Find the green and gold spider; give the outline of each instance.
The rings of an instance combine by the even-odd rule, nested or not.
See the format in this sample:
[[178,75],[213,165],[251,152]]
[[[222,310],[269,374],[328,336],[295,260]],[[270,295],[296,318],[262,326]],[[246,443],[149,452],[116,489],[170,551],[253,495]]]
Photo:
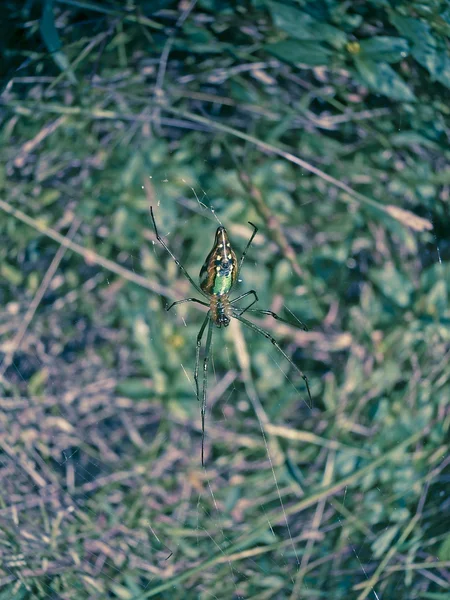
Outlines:
[[[231,246],[226,229],[222,225],[217,228],[214,244],[201,269],[199,279],[199,285],[197,285],[184,267],[159,235],[152,207],[150,207],[151,215],[155,232],[157,239],[175,262],[194,288],[205,298],[207,302],[192,297],[174,302],[166,307],[167,311],[177,305],[188,302],[195,302],[207,307],[208,311],[197,336],[195,369],[194,374],[197,400],[201,403],[202,435],[202,446],[201,457],[204,464],[205,417],[207,393],[207,378],[209,358],[212,339],[213,324],[219,328],[228,326],[231,318],[235,318],[251,329],[266,337],[302,377],[305,383],[310,403],[312,402],[308,379],[283,350],[271,334],[242,316],[246,311],[262,315],[269,315],[282,322],[293,325],[272,311],[259,309],[251,308],[259,299],[255,290],[247,291],[230,301],[229,296],[238,279],[246,254],[258,230],[254,223],[248,222],[254,229],[238,264],[236,256]],[[200,397],[199,378],[200,353],[203,333],[208,326],[203,363],[203,378],[202,397]],[[249,296],[253,296],[252,302],[245,308],[238,307],[233,305]],[[300,322],[305,331],[306,326]]]

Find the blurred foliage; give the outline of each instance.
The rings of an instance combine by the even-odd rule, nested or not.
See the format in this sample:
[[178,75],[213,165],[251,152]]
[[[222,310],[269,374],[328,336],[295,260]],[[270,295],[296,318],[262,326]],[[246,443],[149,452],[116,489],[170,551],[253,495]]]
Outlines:
[[[448,598],[450,557],[448,482],[449,478],[450,235],[449,168],[450,6],[446,0],[284,1],[113,2],[6,0],[1,21],[2,79],[0,150],[0,365],[1,381],[0,599],[31,598],[97,599],[192,598],[334,598]],[[156,242],[149,215],[150,204],[171,249],[195,278],[211,246],[218,216],[240,256],[255,222],[260,229],[246,260],[237,294],[255,288],[261,304],[293,322],[293,327],[268,319],[262,323],[308,376],[315,404],[307,408],[303,385],[266,339],[232,327],[214,333],[207,421],[207,470],[200,465],[200,415],[192,383],[196,338],[202,317],[193,303],[165,313],[166,304],[194,293],[173,262]],[[255,412],[262,409],[270,462]],[[295,327],[296,317],[309,325],[308,333]],[[57,255],[61,242],[71,247]]]

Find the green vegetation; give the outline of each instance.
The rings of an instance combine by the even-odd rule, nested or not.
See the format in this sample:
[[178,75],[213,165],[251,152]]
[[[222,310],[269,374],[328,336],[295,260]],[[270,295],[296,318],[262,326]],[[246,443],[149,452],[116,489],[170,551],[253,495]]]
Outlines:
[[[95,600],[194,599],[448,599],[450,594],[449,411],[450,385],[450,170],[449,166],[450,4],[440,0],[288,1],[108,2],[68,0],[19,3],[7,0],[0,28],[3,53],[0,146],[0,600],[31,599]],[[305,385],[267,340],[233,321],[229,328],[215,331],[210,368],[205,450],[206,468],[201,467],[201,419],[193,383],[196,339],[204,308],[190,303],[165,312],[167,303],[196,294],[154,236],[149,211],[151,205],[165,241],[195,279],[211,247],[218,218],[226,227],[239,257],[251,233],[250,220],[259,227],[236,291],[257,290],[261,307],[275,311],[294,325],[258,318],[309,378],[314,407],[307,407]],[[295,326],[296,318],[308,324],[308,332]]]

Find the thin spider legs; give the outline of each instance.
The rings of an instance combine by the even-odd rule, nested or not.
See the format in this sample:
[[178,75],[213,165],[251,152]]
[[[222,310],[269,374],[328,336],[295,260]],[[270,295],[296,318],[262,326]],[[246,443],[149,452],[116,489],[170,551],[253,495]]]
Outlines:
[[245,312],[250,309],[250,307],[254,305],[258,300],[258,298],[257,293],[253,290],[251,290],[245,293],[244,293],[231,301],[230,300],[230,305],[231,305],[248,296],[252,294],[254,296],[254,300],[247,307],[243,309],[236,309],[237,310],[241,310],[240,316],[241,315]]
[[[214,271],[214,267],[220,271],[219,267],[211,263],[209,255],[205,264],[212,269],[212,283],[205,286],[206,292],[195,282],[159,234],[154,216],[153,208],[150,206],[150,211],[156,238],[173,260],[193,287],[207,302],[191,297],[176,301],[165,307],[167,311],[175,306],[188,302],[195,302],[209,309],[197,334],[196,347],[196,355],[194,373],[195,388],[197,400],[201,402],[202,446],[201,454],[202,466],[205,466],[204,457],[205,431],[207,394],[208,384],[208,371],[214,326],[229,325],[229,317],[235,318],[251,329],[270,340],[279,352],[300,375],[305,383],[309,399],[308,406],[312,406],[312,399],[308,379],[292,360],[282,349],[270,333],[242,316],[247,311],[255,314],[271,316],[275,319],[287,324],[293,324],[282,318],[272,311],[252,308],[258,300],[258,296],[255,290],[247,291],[231,301],[229,297],[232,285],[225,285],[220,293],[216,292],[214,285],[218,276],[223,277]],[[254,229],[243,252],[237,268],[237,278],[239,275],[246,255],[258,230],[254,223],[248,222]],[[202,341],[207,328],[207,333],[203,356],[203,372],[202,389],[200,390],[199,374],[201,357]],[[236,303],[252,295],[252,301],[244,308],[235,306]],[[216,234],[216,240],[213,250],[218,255],[216,251],[221,247]],[[225,229],[222,238],[222,247],[225,242]],[[232,264],[236,268],[235,257]],[[306,331],[307,327],[299,321]],[[227,242],[231,252],[231,245]]]
[[248,222],[254,229],[248,242],[244,250],[240,260],[236,279],[237,280],[239,276],[245,257],[250,246],[258,230],[258,229],[253,223],[249,222]]
[[[251,294],[254,296],[254,300],[245,309],[237,308],[233,310],[239,311],[240,317],[247,311],[262,315],[271,315],[274,319],[292,326],[296,326],[296,324],[281,317],[272,311],[270,310],[258,309],[254,309],[250,308],[259,300],[257,294],[255,290],[251,290],[247,292],[242,294],[236,298],[230,301],[231,306],[232,305],[246,297]],[[301,326],[304,331],[308,331],[307,326],[301,321],[297,319]]]
[[209,358],[212,338],[213,326],[213,321],[209,318],[209,322],[207,334],[207,338],[205,348],[205,352],[203,364],[203,385],[202,404],[201,408],[202,426],[202,451],[201,449],[202,466],[204,466],[204,451],[205,429],[206,398],[207,396],[207,377]]
[[178,301],[176,301],[169,305],[166,305],[166,311],[168,311],[173,307],[177,305],[182,304],[188,302],[195,302],[207,307],[209,307],[209,304],[195,298],[188,298]]
[[[256,309],[252,309],[248,307],[241,313],[241,315],[248,310],[253,313],[263,315],[270,315],[275,319],[279,321],[287,324],[291,326],[296,326],[296,324],[281,317],[272,311],[268,310]],[[297,319],[301,326],[304,331],[308,331],[308,327],[301,321]]]
[[200,355],[201,343],[205,328],[209,321],[211,321],[210,312],[209,310],[197,335],[196,348],[196,358],[194,372],[194,378],[196,389],[196,396],[198,401],[200,402],[200,393],[198,376],[199,372]]
[[159,234],[157,228],[152,207],[150,207],[151,218],[152,218],[154,228],[157,239],[172,258],[188,280],[193,286],[202,296],[207,297],[201,289],[195,282],[189,274],[185,268],[176,257],[169,248]]
[[308,404],[309,408],[313,407],[312,406],[312,398],[311,394],[308,380],[306,376],[295,364],[292,360],[282,349],[279,345],[277,341],[272,337],[270,333],[244,318],[240,316],[240,314],[233,310],[233,316],[247,326],[265,337],[270,340],[275,347],[295,369],[300,375],[304,381],[309,396],[310,404]]

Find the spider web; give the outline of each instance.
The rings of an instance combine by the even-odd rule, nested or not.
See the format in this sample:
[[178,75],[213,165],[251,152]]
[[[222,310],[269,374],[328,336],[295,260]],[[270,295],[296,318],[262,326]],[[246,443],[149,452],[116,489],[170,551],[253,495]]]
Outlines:
[[[12,360],[4,368],[1,407],[13,425],[3,432],[1,532],[2,575],[0,585],[10,598],[96,598],[115,597],[135,600],[153,597],[249,598],[248,581],[258,590],[252,597],[291,598],[315,597],[322,564],[328,577],[345,578],[341,564],[353,555],[363,576],[357,596],[379,598],[380,582],[371,579],[391,539],[401,539],[407,526],[388,525],[374,532],[369,523],[361,522],[347,507],[354,483],[374,475],[366,465],[381,460],[354,443],[329,439],[321,428],[320,405],[308,410],[302,399],[305,394],[288,364],[269,343],[233,320],[228,330],[214,331],[210,368],[206,431],[209,454],[205,470],[200,465],[200,413],[192,378],[196,334],[200,321],[196,306],[186,305],[165,316],[163,296],[134,288],[123,292],[121,282],[88,264],[81,285],[70,284],[62,275],[70,250],[55,257],[35,307],[24,297],[6,307],[1,323],[3,337],[17,331],[26,322],[22,337],[8,350]],[[319,360],[343,340],[328,342],[326,336],[295,330],[267,319],[263,323],[276,336],[286,336],[283,346],[290,356],[306,354],[311,347]],[[206,235],[188,252],[183,251],[193,277],[210,247],[217,216],[205,192],[195,193],[182,201],[193,214],[176,229],[188,229],[190,217],[214,217]],[[157,244],[142,256],[138,248],[124,259],[129,272],[142,263],[183,296],[193,293]],[[254,289],[267,282],[262,256],[274,250],[265,240],[250,251],[239,290]],[[434,463],[425,481],[415,516],[421,516],[432,480],[447,466],[446,460]],[[418,566],[423,578],[444,587],[446,576]],[[109,320],[108,308],[119,301],[125,328]],[[237,249],[245,246],[246,227],[230,227]],[[279,294],[266,309],[290,311],[288,299]],[[337,536],[343,540],[338,551],[322,551]],[[178,243],[163,224],[159,226],[168,244]],[[397,545],[397,553],[406,559],[414,548]],[[336,418],[343,418],[344,410],[336,407]],[[389,448],[383,460],[396,458]],[[148,222],[148,241],[155,241]],[[424,436],[422,432],[410,441],[414,444]],[[163,191],[156,202],[163,209]],[[426,548],[421,549],[423,561],[428,560]],[[391,502],[378,487],[382,501]],[[30,305],[34,312],[27,322]]]

